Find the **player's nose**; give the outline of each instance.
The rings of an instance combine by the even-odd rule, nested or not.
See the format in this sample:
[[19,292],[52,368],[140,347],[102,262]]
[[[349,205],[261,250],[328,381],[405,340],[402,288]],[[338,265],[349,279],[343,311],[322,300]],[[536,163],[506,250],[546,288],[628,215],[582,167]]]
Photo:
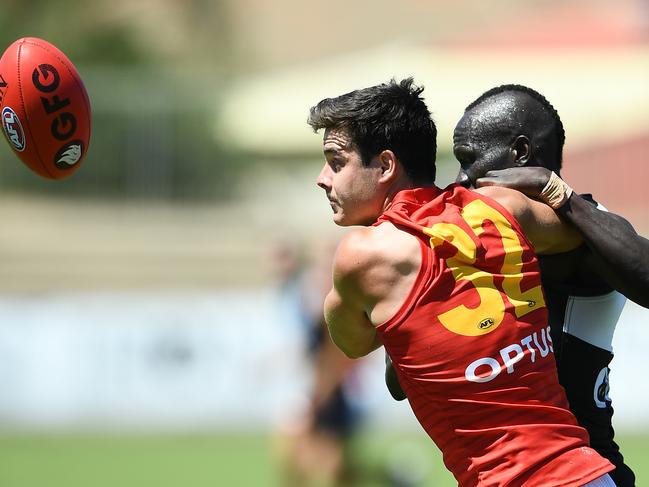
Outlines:
[[321,188],[328,191],[331,187],[331,170],[329,164],[324,164],[324,165],[317,178],[316,179],[316,184]]

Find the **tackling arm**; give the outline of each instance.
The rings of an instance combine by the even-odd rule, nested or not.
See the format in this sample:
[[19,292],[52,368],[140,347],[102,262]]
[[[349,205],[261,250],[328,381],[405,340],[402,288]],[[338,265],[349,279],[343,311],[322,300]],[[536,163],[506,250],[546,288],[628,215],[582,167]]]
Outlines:
[[649,240],[637,234],[631,224],[626,220],[618,215],[597,209],[594,205],[574,193],[565,204],[556,211],[578,229],[583,236],[586,243],[599,259],[599,271],[609,284],[631,300],[644,307],[649,309]]
[[543,203],[530,199],[518,191],[502,187],[490,186],[483,186],[476,191],[495,200],[511,213],[521,226],[525,234],[533,244],[535,252],[542,254],[552,254],[566,252],[577,247],[583,242],[578,232],[563,222],[551,208]]
[[[564,205],[557,210],[562,217],[579,231],[586,243],[598,259],[598,270],[610,285],[638,304],[649,308],[649,240],[639,235],[628,221],[616,214],[600,210],[583,198],[573,193]],[[499,185],[517,189],[534,198],[538,198],[549,179],[551,172],[544,168],[513,168],[497,171],[489,171],[484,178],[478,179],[477,186]]]

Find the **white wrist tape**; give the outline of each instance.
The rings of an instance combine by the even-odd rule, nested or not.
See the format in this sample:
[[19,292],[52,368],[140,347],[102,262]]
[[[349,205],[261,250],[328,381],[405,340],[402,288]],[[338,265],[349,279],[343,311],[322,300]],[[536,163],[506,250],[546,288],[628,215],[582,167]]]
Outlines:
[[554,172],[552,172],[549,181],[540,193],[540,199],[552,208],[556,210],[565,204],[572,194],[574,190]]

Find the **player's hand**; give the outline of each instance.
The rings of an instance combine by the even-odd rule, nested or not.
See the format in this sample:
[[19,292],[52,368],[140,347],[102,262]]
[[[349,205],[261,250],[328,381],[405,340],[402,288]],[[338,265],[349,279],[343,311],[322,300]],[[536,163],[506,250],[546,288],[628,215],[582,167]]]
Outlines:
[[491,186],[501,186],[517,190],[532,198],[538,199],[538,198],[550,179],[551,171],[545,168],[539,167],[517,167],[498,170],[488,171],[484,176],[476,180],[476,187]]

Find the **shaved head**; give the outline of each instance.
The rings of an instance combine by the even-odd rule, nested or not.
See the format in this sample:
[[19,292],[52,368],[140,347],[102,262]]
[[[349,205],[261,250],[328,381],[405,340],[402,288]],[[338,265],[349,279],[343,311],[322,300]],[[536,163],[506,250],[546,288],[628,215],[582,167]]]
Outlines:
[[453,152],[461,167],[456,182],[466,186],[474,185],[477,179],[484,177],[488,171],[517,167],[530,166],[544,167],[560,174],[563,147],[565,136],[562,123],[556,111],[548,101],[537,92],[521,85],[503,85],[486,92],[467,107],[463,116],[456,126],[453,138]]
[[539,93],[521,85],[504,85],[488,91],[467,107],[462,121],[475,139],[477,148],[484,150],[495,144],[511,144],[518,136],[523,135],[529,139],[531,155],[527,165],[545,167],[559,173],[561,168],[563,147],[565,136],[562,123],[554,107]]

